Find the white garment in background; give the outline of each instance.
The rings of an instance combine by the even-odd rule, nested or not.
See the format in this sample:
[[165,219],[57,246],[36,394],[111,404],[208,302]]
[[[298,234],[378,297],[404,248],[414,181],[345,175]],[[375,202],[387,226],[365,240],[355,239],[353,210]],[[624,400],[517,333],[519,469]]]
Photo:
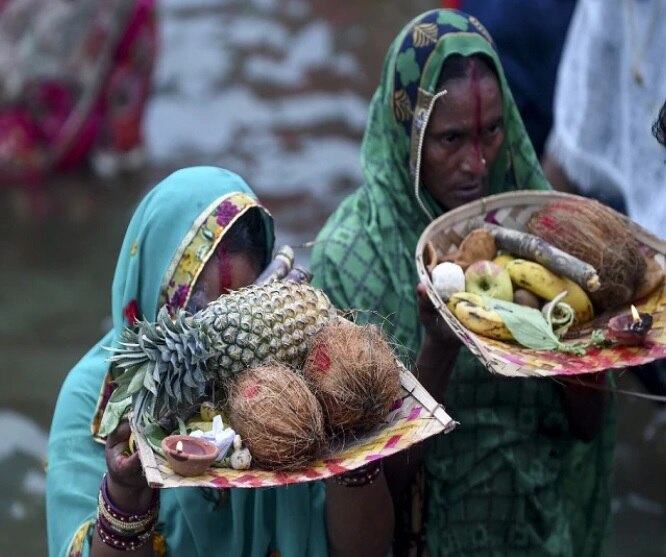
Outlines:
[[[559,162],[571,180],[579,186],[583,194],[593,196],[619,190],[624,195],[629,216],[634,220],[662,238],[666,238],[666,153],[651,133],[651,128],[666,97],[666,0],[579,0],[572,19],[559,68],[554,107],[554,125],[547,144],[547,152]],[[634,69],[640,73],[642,83],[634,77]]]

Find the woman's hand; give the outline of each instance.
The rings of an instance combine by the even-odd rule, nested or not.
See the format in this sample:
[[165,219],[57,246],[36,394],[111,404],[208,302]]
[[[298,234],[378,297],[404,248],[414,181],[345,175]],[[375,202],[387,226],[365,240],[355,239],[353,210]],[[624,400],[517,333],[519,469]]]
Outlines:
[[416,289],[419,318],[424,326],[425,336],[426,339],[436,344],[440,343],[444,345],[458,344],[458,340],[455,334],[446,323],[434,306],[427,293],[426,286],[422,283],[418,283]]
[[131,430],[128,421],[123,421],[115,431],[109,435],[106,443],[107,483],[110,498],[117,507],[125,511],[130,512],[145,510],[150,503],[154,491],[149,487],[142,470],[138,452],[129,453],[129,441]]
[[422,385],[426,388],[435,399],[442,403],[449,378],[456,360],[461,343],[436,309],[428,296],[425,284],[418,283],[416,289],[419,317],[424,326],[424,334],[417,360],[416,366],[417,376]]

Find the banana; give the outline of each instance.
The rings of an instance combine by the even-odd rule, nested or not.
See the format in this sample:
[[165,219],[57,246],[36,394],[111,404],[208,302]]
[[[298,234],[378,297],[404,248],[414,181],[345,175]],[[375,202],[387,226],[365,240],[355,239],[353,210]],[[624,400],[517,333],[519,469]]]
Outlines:
[[483,302],[483,298],[477,294],[466,292],[457,292],[452,295],[447,304],[449,308],[463,325],[472,332],[491,338],[498,340],[512,340],[513,337],[498,313],[491,309],[486,308]]
[[508,264],[516,259],[513,255],[506,253],[502,253],[494,258],[492,261],[497,264],[502,265],[500,266],[506,267]]
[[594,315],[592,303],[584,290],[575,282],[567,278],[554,273],[539,263],[522,259],[516,259],[508,263],[506,267],[515,285],[529,291],[546,300],[550,301],[566,289],[568,295],[561,301],[570,305],[576,313],[576,320],[582,323],[591,320]]
[[582,287],[572,280],[567,277],[561,277],[564,281],[566,285],[567,294],[562,301],[570,305],[574,310],[576,314],[576,320],[581,323],[584,323],[590,321],[594,318],[594,310],[592,302]]

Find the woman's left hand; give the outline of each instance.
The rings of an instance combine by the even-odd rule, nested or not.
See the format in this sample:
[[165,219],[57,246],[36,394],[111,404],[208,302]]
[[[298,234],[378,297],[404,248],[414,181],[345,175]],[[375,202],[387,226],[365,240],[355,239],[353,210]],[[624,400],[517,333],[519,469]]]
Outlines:
[[458,340],[456,335],[446,323],[434,306],[427,293],[426,287],[423,283],[419,283],[416,287],[417,298],[419,318],[424,326],[426,338],[437,344],[441,343],[446,345],[457,344]]

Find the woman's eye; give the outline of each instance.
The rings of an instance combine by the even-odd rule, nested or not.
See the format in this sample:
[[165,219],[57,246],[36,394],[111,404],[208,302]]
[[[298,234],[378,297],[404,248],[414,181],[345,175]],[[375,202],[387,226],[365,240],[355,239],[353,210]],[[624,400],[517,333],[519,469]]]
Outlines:
[[452,144],[456,142],[460,139],[461,135],[462,134],[456,133],[446,133],[448,134],[443,134],[442,139],[442,143]]
[[502,129],[502,125],[501,123],[497,123],[492,125],[487,128],[487,134],[490,136],[494,136],[498,134]]

